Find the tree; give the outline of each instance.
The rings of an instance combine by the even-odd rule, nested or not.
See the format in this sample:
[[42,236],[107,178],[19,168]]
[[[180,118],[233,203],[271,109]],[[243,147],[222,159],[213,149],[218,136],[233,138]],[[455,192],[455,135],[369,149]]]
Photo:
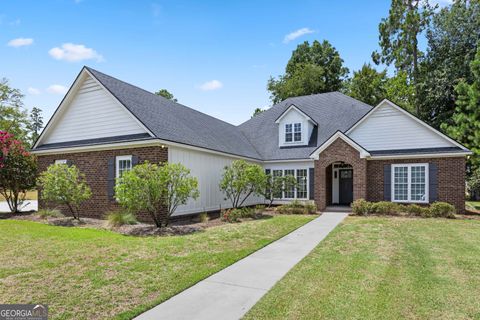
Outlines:
[[399,71],[396,75],[388,79],[385,84],[385,98],[391,101],[400,106],[406,110],[410,112],[415,112],[415,88],[409,84],[407,73],[403,71]]
[[161,96],[165,98],[174,101],[172,102],[177,102],[177,100],[172,93],[171,93],[166,89],[160,89],[159,91],[155,92],[156,95]]
[[175,211],[179,205],[186,204],[190,198],[197,199],[199,195],[197,178],[190,176],[190,170],[178,163],[166,163],[161,165],[153,164],[147,162],[136,166],[132,170],[125,172],[117,182],[115,192],[117,199],[121,205],[129,210],[137,212],[142,211],[146,211],[151,217],[158,228],[168,225],[169,218]]
[[35,187],[37,166],[35,157],[26,151],[20,140],[15,140],[13,134],[10,134],[5,131],[0,131],[0,194],[5,198],[12,213],[18,212],[21,208],[24,201],[27,191]]
[[455,87],[457,96],[455,112],[452,117],[452,124],[448,123],[444,123],[442,127],[450,136],[460,142],[472,151],[474,155],[470,157],[469,162],[473,169],[479,168],[480,162],[480,75],[480,46],[477,51],[475,60],[471,62],[471,71],[474,77],[473,83],[469,84],[463,80]]
[[29,129],[31,133],[31,146],[35,143],[39,136],[40,132],[43,127],[43,119],[42,112],[41,108],[33,107],[31,112],[30,114],[30,118]]
[[298,45],[287,64],[285,74],[276,79],[271,77],[268,82],[267,87],[271,94],[270,98],[273,103],[277,103],[289,97],[321,93],[340,90],[342,87],[342,83],[348,73],[348,69],[343,66],[343,62],[337,50],[326,40],[321,43],[315,39],[311,46],[307,40],[302,44]]
[[360,70],[354,72],[352,78],[347,85],[347,95],[371,105],[376,105],[386,97],[386,85],[388,78],[386,74],[386,70],[379,72],[369,64],[364,64]]
[[28,128],[29,122],[27,113],[23,106],[23,101],[22,103],[23,96],[19,90],[10,87],[7,79],[4,78],[0,80],[0,128],[14,135],[15,138],[23,142],[27,142],[29,132]]
[[289,188],[297,188],[298,183],[293,175],[287,175],[283,176],[273,177],[269,175],[266,181],[266,187],[263,195],[269,202],[268,207],[270,207],[275,199],[275,195],[282,193]]
[[467,190],[471,199],[474,200],[478,199],[478,197],[480,194],[480,169],[477,168],[468,179],[467,182]]
[[422,111],[421,118],[436,128],[440,128],[442,123],[450,122],[455,109],[455,87],[462,79],[470,83],[474,80],[469,64],[474,60],[480,33],[480,0],[457,0],[450,6],[443,8],[433,15],[431,23],[426,33],[427,43],[427,50],[425,58],[420,64],[419,77],[419,91],[418,102]]
[[74,219],[80,220],[80,204],[90,198],[92,194],[91,190],[87,183],[86,184],[85,176],[76,166],[64,164],[53,164],[48,167],[46,171],[42,172],[39,179],[39,184],[41,188],[41,197],[46,201],[50,201],[60,205],[66,205]]
[[265,110],[260,108],[256,108],[254,111],[254,112],[251,118],[252,118],[264,112]]
[[[422,53],[418,47],[418,37],[425,29],[428,25],[432,15],[437,6],[433,7],[428,3],[428,0],[392,0],[391,6],[388,17],[382,19],[379,25],[379,44],[381,48],[381,52],[376,52],[372,53],[372,59],[377,64],[384,63],[388,65],[393,63],[398,71],[403,71],[407,73],[410,84],[416,86],[418,77],[418,66]],[[420,115],[419,104],[416,104],[416,113]]]
[[241,207],[251,194],[258,195],[263,195],[266,189],[267,177],[262,167],[256,164],[249,163],[243,160],[234,160],[230,166],[225,167],[221,182],[220,183],[220,188],[225,194],[227,199],[231,201],[233,208]]

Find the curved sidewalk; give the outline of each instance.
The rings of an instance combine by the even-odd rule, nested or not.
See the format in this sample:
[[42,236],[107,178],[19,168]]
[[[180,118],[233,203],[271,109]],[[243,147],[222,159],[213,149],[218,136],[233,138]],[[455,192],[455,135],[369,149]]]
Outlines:
[[154,319],[239,319],[294,266],[317,246],[348,214],[339,212],[325,212],[319,217],[299,228],[291,233],[198,283],[148,311],[135,318],[139,320]]

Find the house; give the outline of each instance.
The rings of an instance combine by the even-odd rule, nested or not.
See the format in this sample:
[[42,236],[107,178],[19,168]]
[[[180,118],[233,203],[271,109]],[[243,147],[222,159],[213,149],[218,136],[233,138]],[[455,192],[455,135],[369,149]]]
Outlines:
[[[462,213],[464,209],[465,179],[465,159],[471,151],[386,99],[374,107],[336,92],[289,98],[238,126],[230,124],[159,96],[85,66],[81,71],[34,146],[33,151],[37,155],[40,171],[55,163],[73,163],[84,173],[94,195],[83,207],[84,215],[99,217],[109,210],[117,208],[114,192],[115,179],[139,162],[180,162],[191,170],[191,174],[199,179],[200,197],[177,209],[175,216],[217,210],[230,206],[218,188],[224,167],[236,159],[244,159],[260,165],[272,176],[294,175],[299,183],[297,187],[274,195],[276,204],[293,200],[314,200],[319,210],[333,204],[349,205],[354,199],[363,198],[372,201],[388,201],[425,204],[437,201],[450,202]],[[252,197],[248,204],[263,203],[264,199]]]

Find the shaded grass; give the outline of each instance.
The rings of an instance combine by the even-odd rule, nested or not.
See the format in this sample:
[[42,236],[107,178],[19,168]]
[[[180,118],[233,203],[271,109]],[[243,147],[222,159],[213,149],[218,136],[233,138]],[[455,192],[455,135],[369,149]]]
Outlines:
[[480,210],[480,201],[466,201],[466,205],[467,209]]
[[480,222],[471,220],[388,218],[371,217],[367,218],[349,217],[338,227],[309,255],[295,267],[268,293],[254,307],[247,315],[246,319],[465,319],[480,319]]
[[185,236],[135,238],[121,235],[112,232],[92,229],[56,227],[33,222],[9,220],[0,221],[0,303],[44,303],[49,305],[49,314],[52,319],[103,319],[108,318],[129,319],[172,296],[313,219],[313,216],[275,216],[274,218],[210,228],[203,232]]

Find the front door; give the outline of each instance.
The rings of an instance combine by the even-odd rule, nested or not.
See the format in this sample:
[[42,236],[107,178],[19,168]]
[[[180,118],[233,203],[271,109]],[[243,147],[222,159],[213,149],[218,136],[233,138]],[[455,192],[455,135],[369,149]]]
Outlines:
[[340,169],[339,172],[340,179],[339,180],[339,204],[344,205],[350,205],[353,200],[353,170],[351,169]]

